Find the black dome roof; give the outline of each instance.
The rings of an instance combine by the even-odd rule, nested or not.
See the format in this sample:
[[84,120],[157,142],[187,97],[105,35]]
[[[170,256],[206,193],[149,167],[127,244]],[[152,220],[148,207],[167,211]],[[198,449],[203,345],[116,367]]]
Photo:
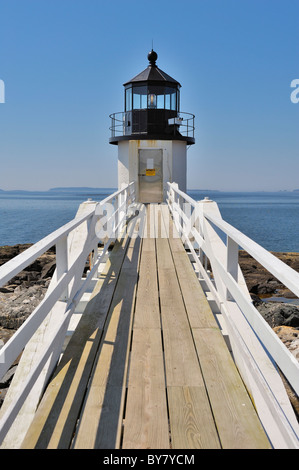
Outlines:
[[144,70],[129,81],[123,84],[125,86],[132,83],[141,82],[162,82],[165,86],[167,83],[181,87],[180,83],[171,77],[156,66],[156,61],[158,57],[157,53],[152,50],[148,54],[148,58],[150,65]]

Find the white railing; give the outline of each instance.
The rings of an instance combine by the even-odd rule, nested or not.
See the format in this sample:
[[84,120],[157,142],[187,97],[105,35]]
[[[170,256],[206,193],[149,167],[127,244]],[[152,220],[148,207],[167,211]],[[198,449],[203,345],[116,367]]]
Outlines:
[[[0,444],[3,439],[46,363],[53,354],[57,360],[60,354],[68,324],[75,309],[106,254],[111,243],[122,231],[125,226],[128,206],[135,201],[135,185],[131,183],[100,202],[88,202],[80,206],[84,206],[83,215],[77,214],[76,218],[44,238],[19,255],[0,267],[0,287],[6,284],[9,280],[53,246],[56,245],[56,270],[50,286],[44,298],[13,336],[0,350],[0,377],[1,379],[22,351],[52,309],[59,304],[64,306],[55,320],[55,327],[37,362],[30,372],[22,388],[22,392],[8,408],[2,417],[0,427]],[[82,285],[82,279],[87,260],[92,253],[90,270]],[[98,255],[98,246],[101,239],[105,245]],[[53,368],[55,364],[52,359]],[[52,372],[48,370],[48,375]]]
[[[238,263],[238,255],[240,247],[248,253],[286,286],[299,298],[299,274],[266,250],[222,219],[217,203],[207,199],[197,202],[181,191],[176,183],[168,183],[167,202],[180,237],[190,251],[202,279],[217,305],[217,309],[224,317],[235,359],[245,384],[252,394],[259,414],[265,414],[268,428],[277,428],[286,447],[299,447],[298,424],[292,412],[287,411],[281,406],[279,384],[280,378],[274,379],[271,367],[275,362],[295,391],[299,396],[299,363],[282,342],[253,305]],[[262,354],[267,354],[269,361],[265,360]]]
[[[263,424],[272,442],[277,441],[276,447],[284,446],[288,448],[299,447],[298,430],[288,410],[280,396],[281,391],[271,368],[274,360],[298,395],[299,393],[299,364],[258,312],[253,305],[238,264],[239,246],[246,251],[299,297],[299,274],[290,268],[222,219],[217,204],[211,201],[197,202],[181,191],[175,183],[168,183],[167,201],[177,229],[183,241],[190,250],[201,276],[225,320],[235,359],[243,379],[252,396]],[[56,245],[56,270],[47,293],[39,305],[0,351],[0,378],[4,375],[52,310],[56,307],[54,327],[47,341],[22,385],[22,391],[4,411],[1,417],[0,430],[0,444],[7,433],[33,386],[47,363],[47,375],[51,373],[59,357],[69,321],[77,305],[103,260],[111,243],[123,230],[129,204],[135,202],[135,188],[132,182],[99,203],[92,202],[83,204],[84,210],[78,212],[76,218],[43,239],[4,265],[0,267],[0,286],[5,285],[9,280],[53,246]],[[82,276],[88,257],[92,252],[92,261],[89,273],[82,284]],[[98,254],[99,239],[104,243],[103,250]],[[268,357],[268,363],[263,354]]]

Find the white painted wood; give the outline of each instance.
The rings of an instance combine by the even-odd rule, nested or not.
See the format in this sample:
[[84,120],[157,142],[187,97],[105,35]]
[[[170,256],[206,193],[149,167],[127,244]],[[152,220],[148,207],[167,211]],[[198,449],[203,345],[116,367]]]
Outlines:
[[[216,202],[206,199],[197,203],[178,189],[177,185],[169,183],[168,204],[176,224],[182,236],[186,240],[198,270],[220,312],[224,316],[233,350],[234,357],[244,380],[254,400],[263,423],[276,448],[298,448],[299,438],[298,424],[281,379],[273,362],[273,357],[295,390],[299,392],[299,364],[258,312],[253,305],[242,273],[238,264],[239,245],[263,265],[295,293],[299,291],[299,274],[294,271],[254,242],[223,220]],[[182,206],[177,204],[178,195],[193,207],[199,206],[199,215],[188,229],[186,219],[182,213]],[[211,264],[214,278],[210,278],[205,261],[208,257]],[[199,252],[195,252],[191,240],[196,242]]]
[[139,201],[139,188],[138,165],[139,162],[138,151],[146,149],[155,149],[162,150],[163,158],[163,200],[166,201],[167,191],[167,181],[176,181],[182,189],[186,192],[187,158],[187,149],[186,142],[171,140],[162,140],[144,139],[142,140],[136,140],[122,141],[118,142],[118,186],[120,189],[122,184],[127,184],[130,182],[135,182],[136,200]]
[[[228,236],[227,239],[227,247],[226,254],[227,252],[226,261],[226,271],[232,276],[234,280],[238,281],[238,263],[239,247],[237,243],[232,239]],[[231,300],[231,294],[230,294],[228,289],[226,290],[227,300]]]
[[[71,266],[67,273],[62,273],[62,268],[60,278],[57,282],[57,268],[52,279],[47,293],[43,301],[16,333],[9,344],[15,355],[17,348],[25,348],[16,372],[1,410],[1,427],[3,426],[2,437],[8,425],[9,429],[1,448],[15,448],[19,447],[33,417],[44,387],[59,357],[64,340],[70,315],[66,316],[68,306],[67,302],[59,300],[69,284],[74,290],[76,283],[73,278],[78,277],[79,270],[81,276],[88,253],[88,245],[83,250],[86,237],[88,218],[68,236],[68,256],[61,254],[64,259],[69,259]],[[81,204],[76,217],[82,219],[82,214],[90,212],[90,203]],[[80,245],[77,240],[82,237],[82,228],[85,235]],[[65,243],[60,245],[62,252],[62,246],[67,247]],[[31,392],[28,397],[26,391]]]
[[[230,342],[233,346],[234,358],[237,351],[238,355],[237,365],[242,372],[246,371],[246,376],[248,387],[252,394],[259,416],[267,434],[274,448],[278,449],[299,449],[299,427],[286,393],[282,384],[273,366],[263,353],[262,346],[251,333],[248,326],[238,311],[236,305],[229,306],[223,304],[222,308],[229,334]],[[247,337],[244,333],[248,333]]]
[[[299,392],[299,367],[298,363],[292,354],[285,347],[279,339],[262,318],[253,306],[249,295],[244,296],[238,285],[233,279],[239,277],[239,272],[236,268],[238,247],[239,245],[248,252],[286,285],[290,288],[295,287],[299,294],[299,274],[289,267],[223,220],[218,209],[215,211],[215,203],[210,204],[202,207],[202,218],[201,225],[206,234],[205,240],[193,231],[193,233],[201,247],[208,255],[213,266],[213,272],[220,297],[223,301],[225,300],[224,291],[230,288],[234,293],[235,301],[237,297],[243,308],[247,313],[247,318],[254,329],[254,322],[258,324],[260,339],[266,341],[270,354],[275,358],[298,394]],[[218,228],[222,229],[227,236],[228,240],[226,251],[217,233],[209,222],[213,222]],[[269,336],[270,336],[269,329],[271,330],[271,336],[275,343],[270,345]],[[286,369],[292,370],[292,377],[286,373]],[[173,190],[178,192],[182,197],[182,192],[178,190],[172,185]],[[186,195],[186,201],[191,202],[190,197]],[[286,364],[282,364],[283,360],[287,355]],[[226,254],[225,260],[222,253]],[[278,349],[281,353],[275,353]],[[192,205],[196,205],[193,200]],[[177,206],[173,206],[175,211]],[[297,283],[294,287],[295,279]]]
[[[53,246],[64,237],[68,235],[72,231],[94,215],[97,215],[92,207],[90,211],[79,217],[74,218],[74,219],[50,234],[39,241],[31,247],[26,250],[0,267],[0,288],[4,285],[17,274],[33,262],[40,256]],[[116,197],[124,191],[120,189],[97,204],[96,212],[100,207],[110,202]],[[134,183],[129,183],[128,189],[134,194]]]
[[[268,252],[225,222],[221,217],[217,204],[211,201],[204,201],[199,204],[181,191],[176,184],[169,184],[167,200],[178,230],[191,253],[201,277],[205,282],[225,320],[236,361],[255,402],[263,423],[276,447],[296,448],[298,441],[298,433],[287,396],[276,371],[264,348],[268,350],[295,389],[298,390],[298,363],[264,321],[253,306],[241,271],[238,265],[238,247],[241,246],[286,285],[298,289],[298,275]],[[91,202],[85,203],[83,213],[79,210],[76,218],[33,246],[0,269],[0,286],[53,245],[57,246],[57,268],[45,298],[13,338],[0,351],[0,374],[4,373],[22,349],[26,346],[22,359],[0,414],[2,447],[14,448],[18,446],[30,423],[47,378],[58,359],[65,339],[70,319],[95,275],[113,237],[106,237],[106,243],[101,255],[97,256],[96,221],[100,219],[104,205],[116,200],[115,213],[118,217],[113,219],[114,231],[124,223],[129,204],[134,202],[135,193],[134,184],[129,184],[98,204]],[[89,274],[82,285],[82,271],[88,255],[93,249],[95,253]],[[207,270],[207,259],[211,261],[213,278]],[[226,234],[227,244],[219,236],[219,229]],[[199,247],[199,253],[195,252],[194,243]],[[227,298],[228,290],[233,300]],[[184,203],[190,204],[190,212]]]
[[205,212],[206,219],[213,223],[227,234],[240,246],[286,286],[299,298],[299,274],[276,257],[262,247],[245,235],[222,219],[215,217],[207,212]]
[[[65,236],[58,241],[56,245],[56,277],[58,282],[62,276],[67,273],[68,269],[68,255],[67,240],[67,236]],[[65,301],[67,301],[68,297],[69,297],[68,286],[67,286],[60,298],[60,300]]]
[[91,212],[78,219],[74,219],[44,238],[0,267],[0,288],[4,285],[17,274],[33,262],[40,256],[58,242],[61,238],[65,236],[86,220],[92,216],[92,212]]
[[0,411],[0,434],[2,443],[1,448],[19,448],[24,436],[28,429],[46,382],[59,358],[67,332],[69,322],[80,300],[86,291],[104,258],[107,254],[108,247],[114,237],[109,239],[98,257],[94,258],[91,271],[82,284],[82,273],[89,253],[93,250],[97,251],[96,221],[100,218],[96,208],[104,206],[125,192],[125,205],[134,201],[134,185],[131,184],[98,203],[88,201],[80,206],[75,219],[48,236],[4,266],[0,273],[0,283],[5,283],[18,272],[31,263],[45,251],[55,244],[57,248],[57,267],[45,297],[40,304],[1,351],[0,360],[0,376],[5,371],[25,347],[15,375]]

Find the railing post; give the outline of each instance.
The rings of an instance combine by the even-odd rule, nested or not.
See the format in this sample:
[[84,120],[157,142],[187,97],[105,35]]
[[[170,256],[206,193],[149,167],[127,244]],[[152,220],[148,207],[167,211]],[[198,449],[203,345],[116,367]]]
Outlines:
[[178,186],[176,183],[172,183],[173,195],[173,215],[176,227],[180,237],[180,234],[181,230],[179,226],[180,222],[178,207],[179,207],[179,196],[177,192],[178,188]]
[[[63,274],[67,273],[68,269],[68,251],[67,236],[65,236],[57,242],[56,247],[56,271],[57,283]],[[68,286],[63,293],[60,298],[60,300],[65,301],[67,301],[69,297]]]
[[[235,281],[238,282],[238,265],[239,247],[237,243],[231,238],[227,235],[227,247],[226,268],[228,273],[231,274]],[[232,300],[231,294],[229,292],[227,288],[226,291],[226,299],[228,300]]]
[[118,225],[120,218],[120,208],[122,200],[121,194],[119,194],[115,199],[113,223],[113,226],[114,238],[118,239],[118,235],[120,227]]
[[185,236],[186,231],[187,223],[186,225],[185,219],[182,214],[183,213],[185,213],[185,204],[184,199],[182,195],[178,195],[178,206],[180,210],[179,218],[180,230],[180,237],[181,237],[184,244],[185,244],[186,240],[186,234]]
[[184,213],[183,222],[184,230],[186,234],[186,238],[190,241],[192,240],[193,242],[193,238],[191,233],[194,226],[194,207],[192,210],[192,207],[190,203],[186,200],[183,204],[183,215]]
[[[121,187],[122,191],[120,194],[118,198],[118,208],[122,208],[118,210],[118,224],[119,222],[118,233],[120,237],[125,224],[125,218],[127,213],[128,205],[128,189],[126,184],[122,183]],[[124,206],[124,207],[121,206],[125,205]]]
[[[202,222],[200,216],[201,213],[202,215],[202,212],[200,208],[200,204],[198,200],[195,209],[194,227],[200,236],[200,237],[204,238],[203,234],[202,225],[201,226]],[[199,260],[202,265],[204,264],[204,253],[201,246],[198,246],[199,254],[198,253]]]

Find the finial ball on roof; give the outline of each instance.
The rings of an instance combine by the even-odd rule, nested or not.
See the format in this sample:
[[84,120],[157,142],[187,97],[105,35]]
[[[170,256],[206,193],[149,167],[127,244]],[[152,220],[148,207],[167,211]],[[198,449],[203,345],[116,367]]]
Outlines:
[[158,57],[158,54],[152,49],[148,54],[148,59],[151,65],[156,65],[155,63]]

